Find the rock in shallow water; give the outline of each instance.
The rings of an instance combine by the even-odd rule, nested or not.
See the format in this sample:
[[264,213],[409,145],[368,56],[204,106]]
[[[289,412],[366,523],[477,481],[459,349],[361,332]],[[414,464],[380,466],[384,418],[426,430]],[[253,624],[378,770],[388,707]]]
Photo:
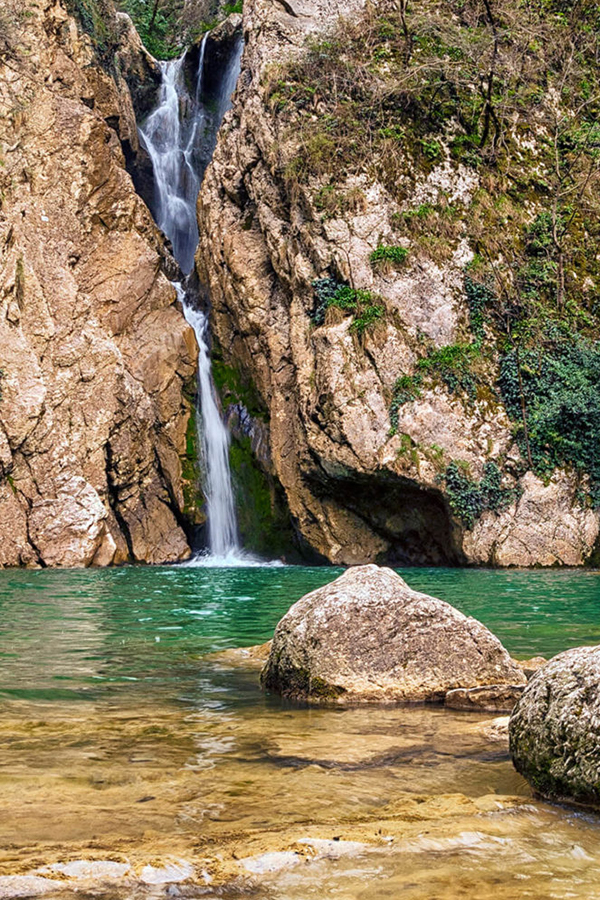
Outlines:
[[514,709],[509,726],[510,750],[515,767],[541,795],[551,799],[571,800],[596,807],[600,806],[600,647],[581,647],[559,654],[534,675]]
[[526,683],[524,673],[514,664],[498,639],[475,619],[466,617],[447,603],[413,590],[391,569],[368,565],[349,569],[333,582],[307,595],[295,604],[277,625],[269,658],[261,676],[264,687],[287,696],[318,702],[402,701],[407,702],[441,701],[451,689],[487,685],[518,685]]
[[16,900],[16,898],[21,898],[39,896],[49,893],[58,889],[62,886],[59,881],[34,875],[9,875],[5,876],[0,876],[0,900]]
[[526,660],[513,660],[518,667],[522,669],[525,675],[528,680],[544,665],[549,661],[546,658],[541,656],[537,656]]
[[515,704],[520,697],[524,688],[524,684],[502,684],[498,685],[489,685],[470,688],[460,688],[449,691],[445,698],[445,706],[453,709],[500,712],[511,712]]

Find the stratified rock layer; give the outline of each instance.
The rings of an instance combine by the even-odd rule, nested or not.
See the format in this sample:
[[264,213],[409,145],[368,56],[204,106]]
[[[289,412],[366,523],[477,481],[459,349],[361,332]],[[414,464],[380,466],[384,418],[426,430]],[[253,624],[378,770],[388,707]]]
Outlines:
[[534,675],[514,709],[509,725],[510,751],[515,767],[539,793],[548,798],[573,800],[598,807],[600,803],[600,647],[580,647],[556,656]]
[[[435,348],[462,340],[468,317],[464,293],[464,268],[473,255],[463,239],[444,262],[412,254],[399,270],[374,271],[368,259],[378,245],[396,242],[390,222],[404,211],[381,184],[364,175],[347,177],[333,169],[331,179],[311,176],[306,183],[292,177],[302,135],[278,117],[268,89],[278,76],[275,66],[302,52],[305,36],[333,29],[340,16],[358,15],[362,0],[271,3],[267,0],[248,0],[244,4],[245,53],[232,111],[227,115],[199,197],[200,246],[197,258],[198,271],[211,293],[213,330],[228,361],[254,384],[269,413],[271,457],[297,527],[311,547],[334,563],[351,564],[374,561],[511,565],[579,565],[592,554],[599,531],[599,512],[580,506],[576,476],[559,470],[545,483],[531,472],[512,477],[513,499],[505,508],[485,511],[470,531],[453,513],[440,485],[440,474],[448,460],[461,460],[479,480],[487,460],[500,458],[511,472],[522,472],[523,462],[503,406],[485,399],[466,407],[440,384],[423,390],[420,398],[401,407],[396,435],[390,435],[390,403],[395,379],[414,368],[425,341]],[[330,275],[384,298],[386,315],[376,328],[359,338],[348,317],[330,315],[317,328],[311,318],[315,303],[313,281]],[[411,205],[459,202],[466,210],[479,185],[476,171],[446,158],[406,187]],[[343,211],[326,214],[316,199],[334,188],[354,200]]]
[[486,685],[524,685],[525,678],[496,637],[475,619],[466,617],[447,603],[410,589],[403,579],[390,569],[368,565],[350,569],[332,583],[309,594],[295,604],[277,625],[268,661],[261,677],[265,687],[287,696],[321,702],[403,701],[408,702],[441,701],[450,690]]
[[[114,61],[103,68],[89,38],[81,32],[60,1],[40,0],[28,5],[25,27],[15,34],[14,58],[0,68],[0,356],[2,397],[0,401],[0,565],[105,565],[130,559],[156,563],[185,558],[190,552],[182,524],[181,459],[190,409],[182,394],[185,381],[193,385],[196,341],[177,304],[174,290],[163,271],[170,257],[145,205],[138,197],[125,167],[125,152],[131,161],[139,149],[130,92]],[[107,40],[116,40],[123,31],[123,19],[105,20]],[[125,23],[129,58],[137,51]]]

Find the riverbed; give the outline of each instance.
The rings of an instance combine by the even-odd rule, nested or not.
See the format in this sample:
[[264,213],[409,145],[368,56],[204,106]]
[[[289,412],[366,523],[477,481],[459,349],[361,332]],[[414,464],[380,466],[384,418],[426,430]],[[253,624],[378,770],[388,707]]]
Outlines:
[[[600,821],[595,816],[536,801],[509,761],[506,742],[495,733],[491,715],[452,712],[436,707],[309,709],[260,692],[257,665],[225,650],[265,642],[288,607],[303,594],[335,578],[339,569],[278,566],[222,568],[176,566],[93,570],[0,571],[0,897],[14,896],[30,883],[39,895],[129,897],[160,896],[256,897],[262,900],[425,898],[591,898],[600,880]],[[573,646],[600,642],[600,573],[588,571],[511,571],[413,569],[400,572],[411,586],[446,600],[485,623],[516,657],[549,656]]]

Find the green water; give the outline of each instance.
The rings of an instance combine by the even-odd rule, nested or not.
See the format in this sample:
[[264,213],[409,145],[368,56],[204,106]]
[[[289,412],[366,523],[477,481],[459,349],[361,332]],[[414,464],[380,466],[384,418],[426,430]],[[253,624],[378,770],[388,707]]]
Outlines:
[[[164,567],[93,570],[0,572],[0,898],[17,896],[12,878],[33,872],[39,865],[76,860],[112,860],[132,865],[129,877],[112,885],[55,882],[46,900],[71,900],[73,893],[124,900],[171,897],[167,884],[150,889],[142,885],[144,869],[184,860],[195,876],[181,887],[181,897],[206,897],[205,872],[220,886],[213,896],[233,900],[248,891],[259,900],[390,900],[461,900],[465,898],[589,900],[600,882],[600,820],[537,801],[510,763],[506,741],[488,736],[490,716],[429,707],[302,708],[261,692],[256,670],[219,651],[265,642],[288,607],[306,592],[334,579],[339,570],[325,568],[261,567],[227,569]],[[552,655],[573,646],[600,642],[600,574],[589,571],[505,571],[413,569],[401,572],[411,586],[441,598],[485,623],[515,656]],[[340,838],[364,843],[365,850],[347,858],[315,860],[251,881],[240,860],[267,852],[306,853],[304,841]]]
[[[94,570],[0,571],[0,696],[49,700],[106,698],[151,689],[157,695],[178,697],[195,688],[199,656],[218,650],[261,643],[271,638],[275,624],[291,605],[305,593],[333,579],[341,571],[327,568],[279,567],[217,569],[177,567]],[[447,569],[412,569],[400,572],[412,587],[443,599],[486,624],[515,656],[552,655],[571,647],[600,641],[600,573],[585,571],[510,571]]]

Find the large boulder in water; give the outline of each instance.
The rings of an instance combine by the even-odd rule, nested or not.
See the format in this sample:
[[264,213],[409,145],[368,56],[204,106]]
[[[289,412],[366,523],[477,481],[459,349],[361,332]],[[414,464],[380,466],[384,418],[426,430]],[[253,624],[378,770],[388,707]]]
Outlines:
[[515,767],[529,782],[538,793],[550,799],[570,800],[598,807],[600,803],[600,647],[581,647],[557,655],[533,676],[515,707],[509,725],[510,750]]
[[268,660],[261,677],[264,687],[287,696],[319,702],[396,701],[412,702],[439,701],[452,689],[482,685],[524,684],[526,679],[496,637],[477,620],[465,616],[447,603],[413,590],[391,569],[367,565],[349,569],[335,581],[309,594],[293,605],[277,626]]

